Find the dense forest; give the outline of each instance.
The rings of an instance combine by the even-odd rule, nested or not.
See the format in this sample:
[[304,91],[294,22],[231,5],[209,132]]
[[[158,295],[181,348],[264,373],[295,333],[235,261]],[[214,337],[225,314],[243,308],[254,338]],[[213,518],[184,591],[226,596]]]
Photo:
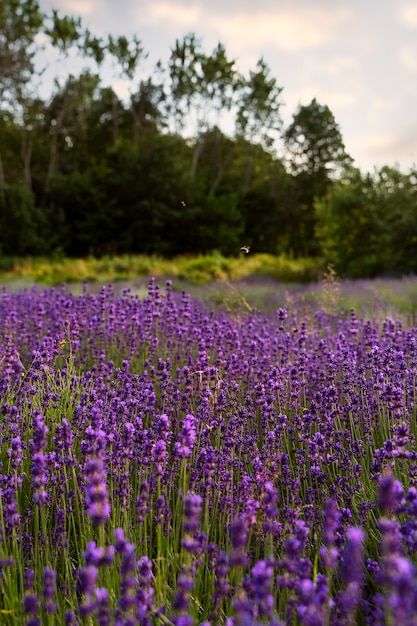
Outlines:
[[[139,38],[110,35],[102,38],[89,31],[77,17],[43,14],[35,0],[2,0],[0,7],[0,255],[97,255],[119,253],[154,253],[166,256],[215,250],[234,256],[244,244],[259,252],[284,253],[293,256],[319,256],[332,263],[340,274],[352,277],[417,272],[417,169],[406,173],[388,166],[370,173],[361,172],[346,151],[339,126],[328,106],[315,100],[298,107],[287,127],[282,122],[283,90],[262,58],[246,76],[241,74],[221,43],[208,53],[195,35],[189,34],[174,43],[165,62],[159,62],[147,74],[144,69],[147,54]],[[39,58],[45,45],[54,47],[59,57],[66,58],[75,53],[86,60],[86,68],[77,75],[58,73],[50,96],[41,98],[42,67]],[[129,97],[123,100],[103,81],[102,66],[110,60],[118,77],[129,80]]]

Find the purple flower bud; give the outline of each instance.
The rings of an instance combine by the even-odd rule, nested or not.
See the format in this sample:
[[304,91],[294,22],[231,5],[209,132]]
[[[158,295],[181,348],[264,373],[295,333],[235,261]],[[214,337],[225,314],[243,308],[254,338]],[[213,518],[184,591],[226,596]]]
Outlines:
[[65,626],[78,626],[78,622],[74,613],[72,612],[74,611],[67,610],[65,614]]
[[85,467],[86,479],[86,505],[87,513],[90,517],[95,525],[102,525],[110,516],[111,509],[108,501],[106,481],[106,475],[103,461],[99,456],[88,459]]
[[332,499],[326,501],[324,512],[324,541],[326,545],[331,545],[335,543],[336,537],[336,531],[338,530],[340,522],[340,512],[336,500]]
[[345,544],[342,557],[341,569],[342,579],[346,584],[353,583],[361,584],[363,576],[363,563],[364,551],[363,544],[365,535],[361,528],[351,527],[347,531]]
[[232,544],[234,550],[237,550],[245,548],[247,540],[247,525],[244,517],[239,517],[234,521],[233,521],[230,527],[230,536]]
[[174,446],[174,451],[175,455],[179,458],[190,458],[196,437],[196,418],[191,414],[189,414],[184,418],[182,428],[180,432],[178,440]]
[[77,584],[78,590],[80,594],[92,594],[97,583],[98,571],[95,566],[89,565],[79,569],[77,575]]
[[387,474],[380,477],[378,484],[378,505],[384,513],[390,513],[395,511],[400,504],[404,494],[402,485],[399,480],[395,480],[391,474]]
[[202,497],[192,492],[188,492],[184,499],[184,532],[188,534],[193,534],[197,532],[199,528],[202,508]]
[[57,607],[54,598],[56,591],[56,575],[54,570],[50,566],[44,567],[43,578],[44,592],[45,604],[46,610],[48,614],[52,614],[56,613]]

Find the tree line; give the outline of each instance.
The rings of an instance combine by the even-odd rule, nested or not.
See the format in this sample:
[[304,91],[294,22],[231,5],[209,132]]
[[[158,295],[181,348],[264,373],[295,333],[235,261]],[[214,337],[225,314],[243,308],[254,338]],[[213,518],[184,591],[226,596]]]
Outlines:
[[[339,127],[329,107],[315,100],[298,108],[286,128],[281,120],[282,89],[263,58],[244,76],[221,43],[208,53],[194,33],[177,40],[170,50],[168,59],[145,72],[146,51],[138,37],[113,36],[99,37],[87,29],[77,17],[42,13],[36,0],[4,0],[0,5],[0,254],[13,256],[59,254],[75,256],[121,253],[155,253],[167,256],[216,250],[234,255],[244,243],[257,251],[303,256],[320,256],[333,263],[339,273],[349,276],[370,276],[383,273],[417,272],[417,170],[406,173],[386,166],[370,174],[361,172],[347,153]],[[57,76],[51,95],[43,99],[38,91],[42,75],[39,59],[45,41],[63,58],[76,54],[89,64],[78,75]],[[102,79],[103,68],[110,61],[115,74],[129,82],[129,97],[122,100]]]

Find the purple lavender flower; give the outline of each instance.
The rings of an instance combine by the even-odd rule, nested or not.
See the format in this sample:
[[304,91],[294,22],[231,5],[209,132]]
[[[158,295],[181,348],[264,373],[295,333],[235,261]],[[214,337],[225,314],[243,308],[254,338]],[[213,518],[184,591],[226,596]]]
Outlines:
[[106,588],[97,588],[95,591],[95,608],[97,620],[99,626],[110,626],[112,621],[110,608],[109,603],[109,594]]
[[380,477],[378,484],[378,505],[384,513],[394,512],[400,505],[404,492],[401,483],[393,478],[392,474],[387,474]]
[[199,528],[202,509],[202,497],[192,492],[188,492],[184,499],[184,532],[188,534],[193,534],[197,532]]
[[134,606],[135,602],[136,579],[135,575],[136,571],[136,567],[135,546],[126,540],[123,530],[119,528],[114,531],[115,542],[114,545],[116,550],[122,557],[120,569],[121,578],[120,587],[120,597],[118,603],[123,612],[127,612]]
[[85,501],[87,513],[95,525],[100,525],[105,523],[110,516],[111,511],[107,493],[106,478],[106,474],[103,460],[99,457],[94,457],[87,460],[85,467],[86,481],[86,499]]
[[139,587],[136,596],[135,604],[136,606],[136,618],[138,619],[140,626],[152,626],[152,615],[155,610],[154,603],[154,599],[155,591],[152,585],[153,580],[152,567],[152,563],[148,557],[141,557],[138,561],[137,565],[138,571]]
[[276,516],[278,511],[277,507],[279,499],[278,491],[271,481],[267,481],[265,484],[265,491],[264,502],[265,512],[268,518],[272,518]]
[[335,545],[337,537],[337,532],[340,524],[341,514],[337,505],[337,503],[333,498],[326,501],[324,512],[324,539],[325,545],[320,550],[320,556],[324,566],[329,569],[333,570],[336,566],[339,552]]
[[191,414],[187,414],[183,421],[182,428],[179,435],[178,441],[174,444],[174,451],[175,455],[179,458],[190,458],[196,437],[196,418]]
[[69,610],[65,612],[65,626],[78,626],[78,622],[76,617],[73,611]]
[[346,531],[346,541],[342,556],[341,569],[342,580],[347,584],[352,583],[362,584],[363,574],[363,557],[364,551],[363,544],[365,535],[363,529],[352,527]]
[[26,626],[40,626],[40,620],[38,616],[40,605],[38,597],[34,590],[34,580],[35,578],[33,570],[25,570],[24,581],[25,593],[23,603],[24,612],[27,617]]
[[79,569],[77,573],[77,589],[80,594],[84,594],[91,595],[94,591],[96,585],[98,574],[98,570],[94,565],[89,565]]
[[248,530],[246,521],[244,517],[242,515],[232,522],[229,532],[233,550],[230,559],[230,564],[237,566],[245,566],[247,563],[247,556],[245,551],[248,534]]
[[137,523],[140,524],[144,522],[145,516],[149,513],[150,509],[149,500],[149,484],[147,481],[143,481],[140,487],[140,494],[136,501],[136,505]]
[[32,462],[32,480],[34,491],[34,501],[36,505],[44,506],[47,502],[47,493],[44,488],[47,483],[47,458],[44,452],[46,445],[46,439],[48,430],[39,411],[36,411],[33,416],[33,434],[31,442]]
[[57,606],[55,601],[56,587],[56,574],[54,570],[49,566],[44,568],[43,575],[43,584],[44,588],[43,590],[45,601],[45,609],[48,614],[55,614],[57,611]]
[[193,626],[194,621],[192,617],[188,614],[190,598],[190,592],[193,587],[193,582],[192,578],[187,570],[183,569],[178,577],[176,589],[172,603],[172,608],[178,614],[171,619],[176,626]]

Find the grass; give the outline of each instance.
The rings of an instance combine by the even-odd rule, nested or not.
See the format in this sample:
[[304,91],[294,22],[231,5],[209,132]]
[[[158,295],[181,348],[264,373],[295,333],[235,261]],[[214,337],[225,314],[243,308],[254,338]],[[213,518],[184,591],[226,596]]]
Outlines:
[[34,283],[46,285],[68,284],[74,293],[81,293],[83,281],[90,283],[90,290],[97,291],[103,284],[114,283],[117,294],[127,287],[140,297],[146,296],[148,277],[155,276],[162,283],[164,278],[172,278],[175,291],[188,291],[207,305],[223,308],[232,313],[244,313],[253,308],[271,314],[279,307],[296,308],[301,313],[308,315],[317,310],[338,313],[352,309],[364,317],[382,319],[388,316],[398,317],[409,326],[417,321],[417,278],[412,276],[400,278],[382,278],[358,280],[342,280],[324,268],[320,259],[303,258],[295,259],[267,254],[252,254],[229,258],[215,252],[207,255],[191,256],[180,256],[170,259],[154,256],[136,255],[106,256],[99,258],[91,256],[80,259],[16,258],[0,257],[0,281],[13,291],[29,287]]
[[319,260],[307,258],[292,259],[284,256],[276,256],[268,254],[258,254],[236,257],[226,257],[218,253],[196,256],[179,256],[172,259],[166,259],[156,256],[135,255],[109,256],[98,258],[91,256],[79,259],[64,258],[60,259],[34,258],[0,258],[0,281],[10,281],[18,279],[26,279],[50,285],[60,284],[64,282],[100,281],[106,282],[132,279],[147,276],[166,276],[182,279],[192,284],[201,285],[217,280],[229,280],[234,281],[257,275],[271,277],[279,281],[305,283],[317,279],[321,272],[321,265]]

